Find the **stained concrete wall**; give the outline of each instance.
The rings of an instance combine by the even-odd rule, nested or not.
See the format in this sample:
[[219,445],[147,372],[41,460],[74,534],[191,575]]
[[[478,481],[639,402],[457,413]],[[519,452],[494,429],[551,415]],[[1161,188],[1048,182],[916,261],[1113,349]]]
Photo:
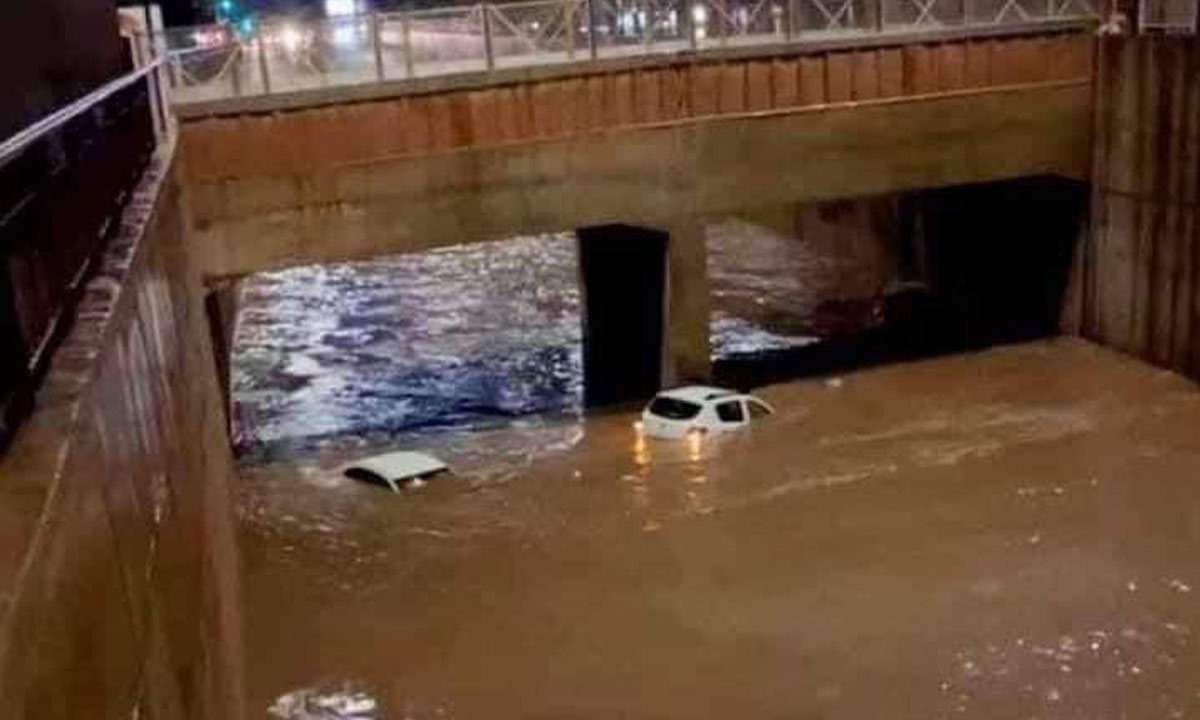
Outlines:
[[1095,174],[1091,231],[1077,261],[1076,301],[1069,315],[1069,326],[1087,337],[1200,379],[1200,219],[1197,215],[1200,191],[1200,41],[1195,38],[1144,37],[1140,38],[1107,38],[1101,41],[1096,118]]
[[223,117],[192,117],[183,124],[184,174],[195,243],[203,248],[207,275],[230,276],[291,265],[351,259],[618,222],[665,228],[683,217],[723,214],[796,202],[850,197],[1048,173],[1085,177],[1090,163],[1091,37],[1077,31],[1061,34],[852,50],[713,63],[668,57],[658,66],[525,82],[503,87],[462,88],[347,105]]
[[185,248],[181,206],[172,168],[173,147],[156,156],[124,216],[121,232],[106,252],[97,276],[89,283],[75,323],[37,397],[37,410],[0,461],[0,718],[39,720],[95,718],[241,718],[239,599],[231,463],[204,316],[199,278]]

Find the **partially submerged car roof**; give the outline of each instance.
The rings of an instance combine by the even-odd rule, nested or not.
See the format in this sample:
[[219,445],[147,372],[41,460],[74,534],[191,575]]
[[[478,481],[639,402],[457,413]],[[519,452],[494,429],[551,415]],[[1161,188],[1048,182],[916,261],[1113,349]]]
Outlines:
[[417,452],[399,451],[365,458],[346,466],[343,471],[348,475],[353,472],[364,470],[386,481],[399,482],[423,477],[445,471],[449,469],[446,464],[434,456]]
[[734,396],[738,394],[736,391],[720,387],[699,385],[688,385],[659,392],[658,396],[700,404],[704,402],[727,396]]

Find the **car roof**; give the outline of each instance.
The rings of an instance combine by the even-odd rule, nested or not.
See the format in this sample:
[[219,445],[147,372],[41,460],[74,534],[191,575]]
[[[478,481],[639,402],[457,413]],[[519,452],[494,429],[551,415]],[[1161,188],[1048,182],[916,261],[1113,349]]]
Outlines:
[[733,397],[739,395],[736,391],[721,387],[698,385],[688,385],[659,392],[658,396],[700,404],[708,401],[726,397]]
[[436,457],[424,453],[403,451],[383,454],[362,459],[347,466],[344,470],[359,468],[366,470],[387,480],[403,480],[447,470],[448,466]]

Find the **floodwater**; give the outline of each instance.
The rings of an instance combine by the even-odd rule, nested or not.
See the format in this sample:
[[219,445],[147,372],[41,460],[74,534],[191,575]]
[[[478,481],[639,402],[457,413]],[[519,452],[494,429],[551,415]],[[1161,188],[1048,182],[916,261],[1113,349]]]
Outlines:
[[[534,422],[580,416],[582,408],[582,335],[577,252],[573,234],[553,234],[348,264],[306,267],[258,275],[247,280],[235,349],[233,387],[239,449],[252,462],[386,444],[414,432],[431,436],[450,428],[487,428],[532,418]],[[833,324],[846,324],[821,311],[821,302],[830,298],[871,297],[879,292],[883,282],[876,243],[861,247],[816,237],[799,240],[745,221],[731,220],[709,226],[713,356],[718,362],[811,345]]]
[[341,479],[334,468],[353,453],[334,449],[307,460],[245,467],[242,479],[247,643],[251,718],[952,718],[1200,718],[1200,392],[1189,382],[1078,341],[1061,339],[770,387],[761,392],[781,413],[743,433],[697,446],[635,441],[631,413],[542,418],[488,431],[406,437],[398,445],[433,449],[455,466],[456,475],[398,495]]
[[582,389],[581,329],[575,245],[564,236],[546,236],[381,259],[365,263],[304,267],[252,277],[245,291],[234,358],[233,388],[239,445],[254,459],[285,457],[363,443],[381,444],[400,434],[450,427],[482,426],[528,415],[578,414]]

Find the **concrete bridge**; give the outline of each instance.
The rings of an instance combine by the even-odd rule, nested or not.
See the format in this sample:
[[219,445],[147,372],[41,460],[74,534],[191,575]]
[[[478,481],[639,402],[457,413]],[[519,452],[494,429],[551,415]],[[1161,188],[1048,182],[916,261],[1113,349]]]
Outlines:
[[194,241],[204,248],[208,273],[216,278],[293,265],[332,261],[618,222],[665,227],[687,218],[811,200],[842,198],[1043,174],[1085,178],[1088,173],[1093,43],[1090,28],[989,37],[916,37],[900,44],[773,54],[758,49],[726,58],[651,57],[576,70],[552,67],[398,84],[395,95],[361,101],[337,89],[307,95],[308,107],[293,107],[296,98],[267,96],[213,105],[181,106],[182,181],[187,191]]
[[[606,348],[607,371],[587,363],[591,399],[621,399],[601,389],[638,366],[640,396],[662,383],[709,375],[708,300],[703,219],[824,201],[1044,175],[1084,179],[1089,171],[1093,41],[1090,26],[1067,25],[984,34],[940,33],[879,38],[855,45],[749,47],[716,54],[627,58],[577,66],[526,68],[392,84],[365,98],[361,89],[336,88],[299,95],[265,96],[180,105],[183,182],[190,220],[190,239],[211,281],[289,266],[365,258],[541,232],[604,228],[581,235],[585,260],[631,225],[662,235],[666,277],[623,288],[648,315],[665,318],[665,327],[636,334],[602,319],[610,311],[629,318],[626,305],[596,286],[605,275],[584,272],[589,340]],[[659,263],[657,244],[633,243],[624,263]],[[229,296],[219,299],[221,335],[228,335],[234,310]],[[625,347],[631,357],[617,362],[613,347]],[[641,347],[629,347],[629,338],[645,336]],[[584,268],[607,266],[596,258]]]

